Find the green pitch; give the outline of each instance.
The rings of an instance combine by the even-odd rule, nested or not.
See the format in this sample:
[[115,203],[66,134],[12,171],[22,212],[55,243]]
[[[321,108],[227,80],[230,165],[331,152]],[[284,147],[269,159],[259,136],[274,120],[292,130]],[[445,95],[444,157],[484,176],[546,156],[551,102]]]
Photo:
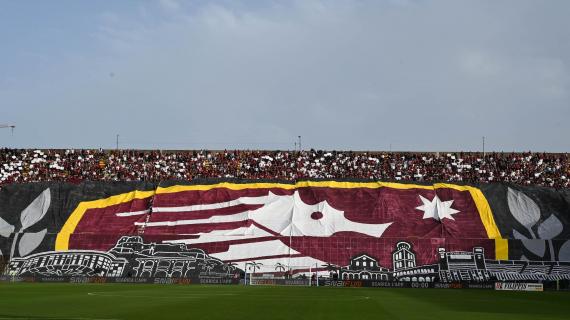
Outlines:
[[264,319],[363,319],[483,319],[487,320],[496,319],[568,319],[570,315],[570,293],[558,292],[504,292],[487,290],[347,288],[214,286],[99,284],[54,284],[0,283],[0,319],[209,319],[245,319],[249,320]]

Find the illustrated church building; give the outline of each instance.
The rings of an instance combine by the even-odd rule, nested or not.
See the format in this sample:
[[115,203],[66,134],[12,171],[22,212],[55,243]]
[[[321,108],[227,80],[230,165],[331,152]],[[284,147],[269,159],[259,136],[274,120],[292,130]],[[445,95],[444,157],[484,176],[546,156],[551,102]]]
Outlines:
[[349,265],[339,270],[339,275],[340,279],[347,280],[383,280],[387,281],[391,278],[389,270],[379,265],[378,261],[365,253],[360,255],[356,256],[351,259]]

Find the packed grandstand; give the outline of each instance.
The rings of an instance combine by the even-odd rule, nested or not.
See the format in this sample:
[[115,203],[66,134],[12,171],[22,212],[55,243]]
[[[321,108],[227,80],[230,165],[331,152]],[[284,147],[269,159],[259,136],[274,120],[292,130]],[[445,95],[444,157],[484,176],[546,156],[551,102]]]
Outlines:
[[520,153],[495,153],[435,152],[363,152],[341,151],[251,151],[247,150],[223,151],[153,151],[131,150],[55,150],[1,149],[0,154],[0,187],[5,184],[44,181],[65,181],[70,182],[93,181],[138,181],[191,180],[199,178],[224,178],[293,180],[307,178],[334,179],[364,179],[388,181],[411,181],[434,182],[441,181],[470,183],[487,182],[503,182],[559,188],[568,188],[570,184],[570,155],[566,154],[524,152]]
[[29,150],[3,149],[0,154],[0,265],[4,279],[36,277],[41,281],[67,281],[74,276],[105,277],[109,282],[132,281],[151,282],[184,277],[196,283],[236,284],[240,281],[252,284],[335,285],[334,281],[359,281],[347,285],[378,286],[409,286],[413,283],[429,283],[430,287],[463,282],[492,289],[494,282],[530,281],[547,283],[560,289],[560,279],[566,288],[570,279],[570,220],[569,159],[567,154],[528,153],[368,152],[336,151],[204,151],[82,150]]

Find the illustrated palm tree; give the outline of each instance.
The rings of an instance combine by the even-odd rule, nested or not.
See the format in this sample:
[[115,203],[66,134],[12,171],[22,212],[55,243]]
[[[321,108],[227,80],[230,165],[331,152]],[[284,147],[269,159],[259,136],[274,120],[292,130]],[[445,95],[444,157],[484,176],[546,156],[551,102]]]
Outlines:
[[340,268],[338,265],[329,263],[325,263],[327,264],[321,265],[330,273],[334,272],[337,273]]
[[263,265],[262,263],[258,263],[254,261],[247,264],[250,272],[251,270],[254,274],[256,270],[260,270]]
[[210,260],[205,260],[202,262],[198,264],[200,265],[202,270],[205,270],[208,275],[215,266],[214,262]]
[[235,270],[237,265],[237,263],[231,262],[227,262],[229,263],[225,263],[223,267],[227,272],[228,274]]
[[275,267],[275,270],[279,272],[284,272],[286,270],[286,266],[285,265],[281,263],[277,263]]
[[210,274],[211,270],[215,267],[215,265],[212,261],[208,261],[206,265],[207,274]]

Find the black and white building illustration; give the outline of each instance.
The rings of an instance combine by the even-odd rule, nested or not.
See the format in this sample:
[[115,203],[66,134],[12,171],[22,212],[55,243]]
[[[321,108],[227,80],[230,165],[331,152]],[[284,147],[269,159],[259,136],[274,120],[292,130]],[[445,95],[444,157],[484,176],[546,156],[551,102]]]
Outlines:
[[[145,243],[141,236],[122,236],[109,251],[79,250],[42,252],[24,257],[11,259],[5,271],[9,276],[78,276],[186,278],[199,277],[234,277],[243,273],[231,263],[226,263],[209,255],[203,249],[189,248],[184,244],[162,243]],[[570,279],[570,262],[552,261],[501,260],[485,259],[484,248],[476,247],[469,251],[448,251],[444,248],[437,248],[437,263],[422,265],[417,265],[416,256],[411,243],[400,241],[396,245],[392,254],[392,270],[382,266],[375,257],[365,253],[352,257],[347,266],[330,268],[330,276],[343,280],[370,280],[414,282],[447,282],[468,281],[473,282],[504,281],[555,280]]]
[[475,247],[472,252],[465,252],[461,251],[457,252],[448,252],[443,248],[438,248],[439,268],[440,282],[463,281],[473,281],[482,282],[489,281],[491,278],[490,272],[486,268],[484,253],[484,249],[479,247]]
[[121,276],[128,261],[124,258],[119,258],[106,252],[102,252],[81,250],[72,250],[74,251],[54,252],[45,252],[36,254],[23,258],[13,258],[10,262],[8,268],[8,275],[18,276],[39,275],[76,276],[82,275],[89,276],[105,276],[114,277]]
[[403,241],[401,241],[396,244],[395,250],[392,254],[393,267],[392,280],[397,281],[405,281],[432,282],[438,280],[438,275],[439,265],[428,265],[416,266],[416,255],[410,243]]
[[389,280],[390,276],[390,271],[386,268],[380,266],[377,260],[366,254],[362,254],[354,257],[350,260],[350,263],[347,267],[339,269],[339,278],[345,280],[361,279],[362,280]]
[[485,259],[484,248],[476,247],[471,251],[453,251],[449,252],[444,248],[439,248],[437,253],[438,263],[417,266],[416,261],[416,255],[411,244],[405,241],[401,241],[396,244],[395,250],[392,254],[393,271],[389,270],[378,263],[377,259],[366,254],[359,255],[352,258],[348,266],[338,268],[337,273],[341,280],[375,280],[425,282],[456,282],[460,281],[475,282],[500,281],[557,280],[570,279],[570,262],[554,261],[495,260],[491,259]]
[[240,272],[232,265],[210,256],[200,249],[187,248],[185,244],[166,244],[144,243],[143,238],[139,236],[123,236],[117,242],[115,246],[106,252],[86,250],[54,251],[35,254],[22,258],[13,258],[8,265],[7,274],[13,276],[30,276],[34,275],[53,276],[95,276],[118,277],[198,277],[202,276],[217,277],[228,277]]

